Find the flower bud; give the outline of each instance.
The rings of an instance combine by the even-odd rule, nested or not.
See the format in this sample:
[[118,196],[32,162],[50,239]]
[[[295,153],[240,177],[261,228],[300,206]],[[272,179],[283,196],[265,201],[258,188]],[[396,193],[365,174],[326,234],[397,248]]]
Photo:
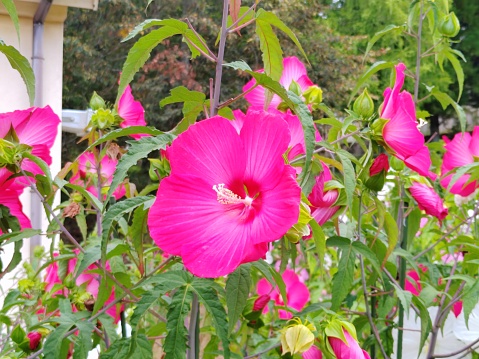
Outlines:
[[454,37],[459,33],[460,29],[460,24],[458,19],[454,12],[452,12],[448,14],[444,16],[444,17],[440,23],[438,29],[440,33],[444,36],[449,37]]
[[100,108],[93,114],[91,120],[91,124],[92,126],[102,130],[108,128],[114,124],[115,124],[116,120],[114,114],[109,110],[107,110]]
[[378,174],[382,171],[386,172],[387,173],[389,169],[389,164],[388,157],[387,155],[383,153],[378,156],[373,162],[370,168],[369,173],[370,176],[374,176]]
[[367,90],[368,89],[364,89],[362,93],[354,102],[353,107],[353,111],[358,115],[363,118],[369,118],[374,112],[374,104]]
[[281,335],[282,355],[283,355],[289,352],[293,355],[297,353],[299,354],[304,352],[308,350],[313,345],[315,338],[314,334],[311,332],[316,330],[315,325],[310,324],[306,321],[304,326],[299,318],[291,320],[296,323],[289,325],[281,330]]
[[320,104],[322,101],[322,94],[323,92],[321,88],[315,85],[309,87],[303,94],[306,104]]
[[256,299],[253,305],[253,311],[262,311],[271,299],[271,298],[269,295],[265,294],[263,294]]
[[89,103],[90,108],[95,111],[101,109],[105,108],[106,106],[105,102],[102,97],[101,97],[94,91]]
[[39,332],[34,331],[27,334],[27,338],[29,339],[29,346],[30,350],[36,350],[38,347],[40,343],[42,336]]

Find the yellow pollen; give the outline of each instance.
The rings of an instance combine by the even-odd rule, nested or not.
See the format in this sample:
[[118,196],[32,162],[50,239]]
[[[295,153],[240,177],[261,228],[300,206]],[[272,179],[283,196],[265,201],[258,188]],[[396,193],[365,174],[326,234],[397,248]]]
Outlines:
[[219,185],[215,185],[211,188],[217,193],[217,201],[221,204],[235,204],[242,203],[248,206],[252,203],[253,199],[247,196],[243,199],[232,191],[224,187],[226,185],[222,184],[217,184]]

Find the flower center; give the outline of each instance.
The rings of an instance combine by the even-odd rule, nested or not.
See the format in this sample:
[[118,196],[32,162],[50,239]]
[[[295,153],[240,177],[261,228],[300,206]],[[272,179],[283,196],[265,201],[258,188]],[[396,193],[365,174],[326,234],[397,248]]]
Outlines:
[[222,184],[217,184],[219,185],[215,185],[211,188],[217,193],[217,201],[221,204],[237,204],[241,203],[247,206],[251,206],[252,202],[253,202],[253,198],[247,196],[243,199],[232,191],[224,187],[226,185]]

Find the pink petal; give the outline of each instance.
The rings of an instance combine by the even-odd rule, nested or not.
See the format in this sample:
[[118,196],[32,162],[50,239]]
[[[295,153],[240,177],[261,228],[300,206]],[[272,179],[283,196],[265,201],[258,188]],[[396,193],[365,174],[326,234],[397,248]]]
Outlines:
[[355,339],[350,335],[348,331],[343,329],[344,336],[346,337],[347,343],[344,343],[340,338],[332,337],[328,337],[328,340],[335,355],[337,359],[363,359],[368,358],[369,355],[364,353]]
[[[146,123],[144,115],[144,109],[139,101],[135,101],[131,91],[131,87],[128,85],[125,90],[120,99],[118,105],[118,114],[123,120],[120,124],[120,128],[126,128],[132,126],[146,126]],[[147,134],[138,134],[130,136],[138,140],[139,138],[151,136]]]
[[314,84],[309,77],[306,74],[297,79],[296,81],[301,88],[303,92],[307,90],[310,87],[314,86]]
[[340,208],[340,206],[335,206],[331,207],[324,207],[316,208],[312,211],[312,215],[319,225],[323,225],[325,223],[334,216],[334,215]]
[[238,184],[238,180],[243,178],[246,165],[246,157],[243,143],[230,121],[219,116],[216,116],[207,120],[195,124],[176,138],[168,149],[168,155],[170,160],[171,170],[171,175],[176,175],[187,174],[204,178],[208,182],[211,190],[213,185],[224,183],[227,188],[232,190],[236,186],[244,187],[242,184]]
[[452,310],[456,318],[459,316],[462,311],[463,305],[462,301],[461,300],[456,302],[453,305]]
[[236,130],[239,135],[242,129],[246,116],[241,110],[237,109],[238,110],[233,110],[234,120],[230,122]]
[[306,351],[302,353],[302,358],[305,359],[322,359],[323,357],[321,350],[317,347],[313,345],[311,348]]
[[[283,59],[283,65],[284,67],[282,75],[279,81],[282,86],[287,90],[291,84],[293,80],[297,82],[302,77],[307,74],[306,68],[302,62],[298,58],[293,56],[294,57],[287,57]],[[304,79],[301,81],[304,82]],[[310,80],[308,81],[313,83]]]
[[404,73],[406,67],[403,63],[399,63],[396,67],[395,65],[396,77],[395,83],[393,89],[387,88],[384,93],[385,100],[384,101],[381,113],[381,117],[387,119],[391,119],[399,106],[397,102],[397,98],[404,83],[405,74]]
[[407,272],[406,276],[405,287],[404,289],[409,292],[416,296],[417,296],[421,293],[422,287],[419,281],[419,275],[416,271],[412,270]]
[[389,169],[389,164],[388,157],[385,153],[381,154],[376,158],[374,160],[371,166],[369,171],[369,175],[372,176],[379,174],[381,171],[385,171],[387,173]]
[[[465,174],[458,179],[451,187],[449,191],[453,194],[462,195],[460,196],[466,197],[473,193],[478,186],[479,188],[479,184],[476,180],[466,185],[469,180],[470,176],[469,174]],[[447,189],[451,181],[455,174],[451,174],[441,179],[440,183],[443,187]]]
[[290,134],[287,123],[279,115],[272,115],[263,111],[249,111],[240,134],[246,153],[246,169],[244,173],[244,180],[249,189],[254,192],[249,194],[253,196],[260,186],[263,190],[276,186],[284,169],[284,161],[281,155],[286,152],[290,139]]
[[459,133],[454,136],[453,140],[448,143],[444,146],[446,151],[443,158],[443,163],[441,168],[444,174],[453,169],[459,167],[475,162],[470,149],[471,141],[471,137],[469,133]]
[[429,151],[427,147],[423,146],[420,150],[413,155],[405,158],[400,158],[399,156],[395,156],[403,160],[406,166],[411,169],[423,176],[428,177],[434,180],[437,178],[437,175],[429,170],[431,164],[431,160]]
[[470,148],[469,148],[472,155],[476,157],[479,157],[479,126],[475,126],[474,130],[473,131],[471,140],[470,144]]
[[417,202],[418,206],[421,210],[425,210],[427,214],[437,217],[441,221],[446,217],[448,213],[448,209],[444,207],[442,199],[438,195],[434,190],[434,189],[424,184],[416,182],[413,182],[413,185],[409,189],[410,193]]
[[31,228],[31,223],[27,216],[23,212],[22,204],[19,199],[20,194],[16,189],[12,189],[9,187],[2,186],[0,189],[0,204],[1,204],[9,208],[11,215],[15,216],[19,220],[20,228]]

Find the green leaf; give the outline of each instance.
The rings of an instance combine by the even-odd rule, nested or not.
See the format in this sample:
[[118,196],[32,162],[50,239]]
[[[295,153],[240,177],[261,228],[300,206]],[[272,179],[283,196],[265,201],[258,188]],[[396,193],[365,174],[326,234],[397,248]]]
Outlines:
[[326,250],[326,238],[324,233],[322,229],[316,221],[317,220],[313,219],[309,222],[309,224],[312,230],[313,237],[314,243],[315,241],[316,253],[317,253],[320,264],[319,268],[321,273],[324,271],[324,261]]
[[129,213],[138,207],[149,202],[150,201],[154,201],[154,197],[150,196],[142,196],[138,197],[133,197],[114,204],[109,209],[105,214],[103,218],[102,225],[102,239],[101,250],[102,254],[102,259],[106,258],[106,245],[108,241],[108,237],[111,230],[114,222],[119,220],[124,214]]
[[253,262],[252,265],[261,272],[274,288],[276,285],[279,289],[281,295],[284,300],[284,305],[287,306],[287,298],[286,287],[281,275],[273,267],[263,260],[258,260],[260,261]]
[[395,248],[398,242],[398,238],[399,234],[398,229],[396,222],[390,213],[386,211],[384,214],[384,228],[386,232],[388,240],[388,245],[386,255],[383,261],[383,265],[384,265],[386,261]]
[[122,137],[129,136],[135,134],[146,134],[154,136],[158,136],[163,134],[163,132],[152,127],[140,126],[128,126],[130,127],[117,129],[109,132],[97,140],[84,151],[83,153],[87,152],[96,147],[100,144]]
[[262,58],[264,66],[264,73],[274,80],[278,81],[282,75],[283,69],[283,65],[282,50],[279,41],[270,24],[270,23],[260,19],[256,19],[256,34],[258,35],[260,43],[260,49],[262,53]]
[[[229,359],[230,355],[228,333],[228,324],[226,318],[226,313],[222,305],[214,288],[208,284],[213,281],[201,278],[195,278],[192,284],[192,290],[197,294],[199,302],[202,303],[211,317],[213,326],[215,327],[216,335],[221,339],[223,346],[223,356],[225,359]],[[201,281],[206,285],[202,285]]]
[[35,229],[25,228],[27,229],[23,229],[19,232],[13,232],[0,235],[0,243],[2,243],[2,246],[6,245],[10,243],[16,242],[23,239],[30,238],[41,233],[41,230]]
[[125,42],[133,38],[141,32],[151,27],[156,26],[163,26],[164,24],[164,20],[156,19],[147,19],[135,27],[121,42]]
[[78,334],[75,342],[73,355],[73,359],[83,359],[87,357],[89,352],[92,348],[92,342],[91,335],[94,330],[95,326],[91,322],[85,321],[76,321],[76,325],[79,330],[79,334]]
[[477,304],[479,299],[479,279],[474,279],[474,283],[471,287],[467,286],[468,289],[464,290],[464,295],[462,299],[463,303],[464,315],[467,328],[468,326],[469,317],[472,311]]
[[337,150],[336,152],[343,166],[344,182],[344,190],[346,194],[347,202],[348,206],[350,207],[352,203],[354,192],[356,185],[355,171],[346,151],[342,150]]
[[26,86],[28,95],[29,96],[30,106],[33,106],[35,95],[35,78],[33,70],[30,65],[29,61],[17,50],[12,46],[7,46],[4,42],[0,40],[0,50],[7,58],[9,62],[13,69],[17,70],[20,74]]
[[340,308],[343,301],[349,293],[350,293],[354,277],[354,268],[356,255],[352,249],[352,244],[345,249],[341,250],[341,255],[338,266],[338,270],[335,274],[333,278],[332,291],[332,301],[331,310],[336,311]]
[[418,358],[420,354],[431,331],[432,325],[428,310],[422,301],[419,297],[413,296],[413,301],[416,306],[419,310],[419,315],[421,322],[421,333],[420,337]]
[[402,305],[404,309],[407,318],[409,318],[409,310],[411,306],[412,297],[412,293],[409,292],[402,289],[396,283],[392,282],[391,282]]
[[461,127],[461,131],[465,133],[466,125],[466,116],[464,111],[462,107],[458,104],[448,95],[447,94],[440,91],[435,88],[431,88],[433,89],[430,89],[430,93],[439,101],[444,110],[450,105],[452,105],[455,110],[459,120]]
[[167,97],[160,101],[160,106],[163,107],[169,104],[187,102],[187,101],[204,103],[206,97],[204,93],[197,91],[191,91],[187,89],[187,88],[183,86],[173,88],[170,92],[170,96]]
[[231,332],[235,326],[246,304],[248,298],[251,285],[251,264],[243,264],[228,276],[226,283],[226,303],[228,310],[229,328],[229,332]]
[[375,34],[368,43],[363,60],[366,58],[369,52],[373,46],[380,38],[389,33],[397,33],[402,31],[404,27],[391,24],[387,26],[382,30],[376,33]]
[[458,103],[462,95],[464,83],[464,72],[460,63],[456,56],[450,51],[446,51],[444,55],[446,56],[446,57],[451,63],[455,71],[459,86],[459,92],[457,100]]
[[117,98],[115,102],[117,103],[127,86],[132,80],[136,72],[145,64],[149,57],[152,50],[162,41],[170,37],[181,33],[182,31],[177,28],[169,26],[165,26],[158,29],[154,30],[137,41],[130,50],[124,63],[120,78],[120,81]]
[[368,260],[380,276],[381,274],[381,267],[378,259],[375,253],[368,247],[364,244],[360,242],[356,241],[352,241],[352,249],[358,254],[359,254]]
[[305,52],[301,44],[296,36],[274,13],[267,11],[263,9],[259,9],[256,14],[256,19],[262,20],[267,22],[271,25],[277,28],[285,33],[295,44],[301,52],[308,62],[309,61]]
[[43,353],[45,358],[57,359],[61,359],[61,350],[62,342],[65,336],[72,326],[72,324],[60,324],[56,329],[49,334],[44,344],[44,351]]
[[13,0],[2,0],[2,3],[6,9],[14,25],[17,35],[18,41],[20,44],[20,35],[19,20],[17,11]]
[[128,358],[135,359],[153,359],[153,353],[152,346],[145,334],[139,334],[136,339],[136,350],[132,353],[130,353],[130,357]]
[[147,157],[149,153],[155,150],[164,149],[168,143],[172,141],[175,136],[171,134],[165,133],[155,137],[144,137],[137,141],[126,141],[130,146],[128,152],[124,154],[117,165],[111,185],[105,201],[107,203],[109,199],[114,191],[126,177],[128,169],[135,164],[141,159]]
[[26,337],[26,333],[20,325],[17,325],[12,331],[10,335],[10,337],[12,340],[14,342],[18,344],[22,343],[25,339]]
[[84,252],[81,259],[79,262],[78,268],[76,274],[75,279],[87,269],[93,263],[101,258],[101,247],[98,245],[94,246],[93,246],[86,248],[85,253]]
[[131,342],[131,338],[122,338],[122,339],[115,341],[108,349],[105,353],[100,354],[100,358],[98,359],[129,359],[129,346]]
[[379,61],[375,63],[365,72],[367,73],[363,74],[356,84],[351,94],[351,96],[348,102],[348,107],[355,95],[364,83],[374,74],[379,71],[384,69],[391,68],[394,66],[394,62]]
[[175,292],[172,298],[167,315],[167,334],[164,343],[163,349],[166,354],[165,359],[181,359],[186,358],[187,340],[187,335],[188,333],[184,323],[186,316],[190,310],[190,304],[192,300],[192,293],[189,286],[183,286]]

